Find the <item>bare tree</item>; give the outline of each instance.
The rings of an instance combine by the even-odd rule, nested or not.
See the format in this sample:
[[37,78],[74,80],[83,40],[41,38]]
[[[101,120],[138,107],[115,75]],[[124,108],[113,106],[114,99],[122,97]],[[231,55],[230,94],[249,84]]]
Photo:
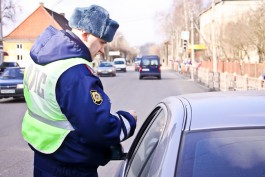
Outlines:
[[256,47],[259,57],[259,62],[261,62],[265,60],[265,25],[264,27],[265,21],[265,3],[262,3],[256,10],[252,12],[248,19],[248,26],[252,34],[247,36],[249,41],[251,41],[252,45],[253,45]]
[[264,27],[265,21],[265,3],[263,3],[255,10],[251,9],[247,12],[243,14],[239,19],[233,22],[228,23],[225,28],[223,36],[222,35],[220,39],[220,43],[223,47],[223,50],[226,55],[226,57],[231,58],[234,60],[239,58],[241,60],[244,56],[249,58],[249,51],[256,50],[259,56],[259,62],[264,61],[265,57],[265,25]]
[[1,7],[1,14],[2,18],[1,19],[3,20],[1,20],[3,24],[4,25],[10,22],[15,22],[16,13],[20,11],[21,11],[21,7],[17,5],[16,4],[14,1],[10,0],[2,0]]
[[[0,49],[2,49],[3,45],[3,25],[5,25],[12,22],[15,22],[15,16],[17,11],[20,10],[20,7],[17,5],[11,0],[0,0],[0,5],[1,9],[0,16]],[[1,55],[0,59],[0,63],[2,62],[3,58]]]
[[231,22],[227,24],[224,30],[224,34],[221,36],[220,41],[220,45],[222,46],[222,50],[226,58],[233,59],[231,60],[243,59],[244,56],[248,56],[248,54],[250,43],[247,36],[251,34],[250,33],[248,26],[243,19],[247,17],[244,16],[242,19],[235,22]]
[[[186,30],[190,31],[191,23],[192,20],[195,26],[199,26],[199,15],[208,3],[204,3],[207,1],[203,0],[175,0],[172,7],[171,11],[167,12],[169,13],[163,15],[167,18],[163,18],[165,19],[161,25],[162,26],[162,30],[166,35],[168,39],[168,41],[172,41],[171,37],[176,37],[172,35],[176,35],[181,36],[181,32]],[[199,42],[200,32],[195,30],[195,35],[194,33],[196,43]],[[180,37],[179,37],[176,42],[179,43],[181,39]]]

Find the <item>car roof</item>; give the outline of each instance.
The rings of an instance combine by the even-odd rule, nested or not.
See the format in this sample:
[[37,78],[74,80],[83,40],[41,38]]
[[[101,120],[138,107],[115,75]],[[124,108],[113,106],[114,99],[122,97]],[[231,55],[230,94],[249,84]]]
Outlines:
[[13,66],[15,67],[7,67],[6,70],[19,69],[24,69],[18,66]]
[[105,66],[106,64],[109,65],[114,66],[114,63],[113,62],[106,61],[102,62],[99,62],[101,63],[97,66],[100,67],[103,65]]
[[227,128],[244,127],[261,127],[265,126],[265,91],[231,91],[227,92],[212,92],[182,95],[176,97],[185,105],[187,112],[187,119],[186,123],[185,130],[194,130]]
[[144,58],[153,58],[151,59],[155,58],[159,59],[159,56],[155,55],[145,55],[141,57]]
[[5,67],[10,64],[14,64],[19,65],[17,62],[11,61],[3,61],[0,65],[2,68],[4,66]]

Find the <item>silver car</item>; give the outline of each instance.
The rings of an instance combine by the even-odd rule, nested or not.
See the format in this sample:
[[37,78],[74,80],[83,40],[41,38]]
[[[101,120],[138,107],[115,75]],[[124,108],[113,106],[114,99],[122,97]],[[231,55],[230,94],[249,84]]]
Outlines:
[[141,127],[128,153],[120,153],[116,159],[124,159],[121,164],[116,176],[121,177],[232,177],[257,177],[264,176],[265,158],[265,91],[237,91],[235,92],[214,92],[176,96],[169,97],[163,100],[155,107]]
[[114,64],[111,62],[105,61],[107,62],[101,62],[98,67],[97,70],[98,77],[99,76],[116,76],[116,70]]

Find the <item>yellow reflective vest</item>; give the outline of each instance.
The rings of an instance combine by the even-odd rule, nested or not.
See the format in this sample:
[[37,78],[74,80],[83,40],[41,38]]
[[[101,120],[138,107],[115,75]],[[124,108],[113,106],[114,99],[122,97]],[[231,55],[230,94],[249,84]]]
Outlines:
[[71,67],[80,64],[86,64],[91,67],[91,63],[81,58],[73,58],[71,59],[61,60],[53,62],[44,66],[33,63],[29,65],[25,71],[24,76],[24,94],[28,109],[25,114],[22,124],[22,134],[25,140],[37,150],[43,153],[48,154],[55,152],[59,148],[70,131],[75,130],[62,112],[57,102],[56,97],[56,84],[61,74]]

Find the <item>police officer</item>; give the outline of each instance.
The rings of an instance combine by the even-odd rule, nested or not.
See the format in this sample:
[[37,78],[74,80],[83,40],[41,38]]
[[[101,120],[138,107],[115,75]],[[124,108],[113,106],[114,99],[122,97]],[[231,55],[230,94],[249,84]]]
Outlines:
[[119,26],[117,22],[109,18],[109,13],[103,8],[97,5],[93,5],[88,7],[75,9],[69,21],[72,31],[58,30],[50,26],[41,34],[32,47],[30,53],[33,62],[26,68],[24,79],[24,93],[28,109],[25,114],[22,125],[22,135],[34,152],[34,177],[98,177],[97,170],[100,165],[103,166],[109,162],[112,147],[132,136],[136,127],[136,114],[134,110],[126,111],[118,111],[114,114],[110,114],[111,106],[110,100],[104,91],[103,86],[100,80],[94,73],[91,63],[93,59],[98,53],[104,54],[104,45],[108,42],[112,41],[114,35]]

